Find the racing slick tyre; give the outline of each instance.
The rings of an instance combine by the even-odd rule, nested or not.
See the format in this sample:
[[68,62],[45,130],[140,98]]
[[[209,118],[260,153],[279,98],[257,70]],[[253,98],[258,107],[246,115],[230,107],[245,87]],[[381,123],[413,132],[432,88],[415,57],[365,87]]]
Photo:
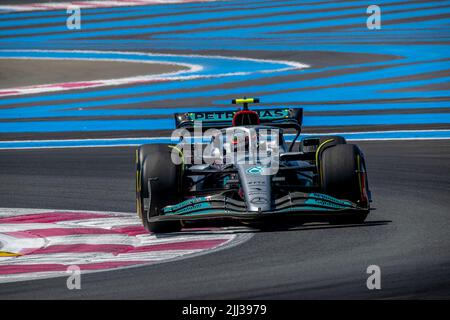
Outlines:
[[369,204],[367,190],[367,175],[363,155],[359,148],[355,145],[349,144],[339,144],[324,150],[321,158],[320,167],[320,174],[321,184],[323,192],[339,199],[343,199],[351,201],[366,209],[367,207],[367,212],[344,215],[337,215],[329,220],[330,223],[336,224],[363,223],[367,216],[369,208]]
[[346,139],[342,136],[320,136],[319,139],[319,145],[321,145],[328,140],[327,145],[332,146],[340,144],[346,144]]
[[155,233],[161,233],[176,232],[181,230],[181,223],[178,221],[168,221],[150,222],[149,219],[160,214],[160,209],[172,203],[176,203],[179,198],[180,190],[181,166],[174,164],[171,158],[172,148],[166,144],[153,144],[149,145],[144,145],[138,148],[136,158],[137,169],[136,178],[136,186],[137,210],[145,228],[150,232]]
[[333,147],[337,145],[346,144],[346,140],[344,137],[340,136],[322,136],[320,137],[319,138],[319,144],[317,148],[316,153],[317,157],[320,162],[324,151],[329,148]]

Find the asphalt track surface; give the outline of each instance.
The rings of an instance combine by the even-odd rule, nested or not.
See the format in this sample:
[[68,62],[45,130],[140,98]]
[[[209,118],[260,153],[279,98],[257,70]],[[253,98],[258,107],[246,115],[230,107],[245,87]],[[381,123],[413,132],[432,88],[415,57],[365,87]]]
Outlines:
[[[16,86],[20,86],[37,85],[43,83],[54,83],[66,81],[83,81],[95,79],[106,79],[122,77],[129,77],[143,75],[173,72],[183,68],[175,68],[171,65],[154,64],[101,61],[44,60],[36,61],[30,60],[0,59],[0,89]],[[52,73],[47,71],[52,69]]]
[[[250,240],[236,247],[198,257],[170,263],[83,275],[81,290],[67,290],[65,277],[16,283],[1,284],[0,299],[61,299],[72,298],[95,299],[215,299],[254,298],[259,299],[374,298],[450,298],[450,235],[448,228],[450,217],[448,206],[450,161],[450,140],[433,141],[398,141],[360,142],[368,160],[369,177],[374,199],[373,210],[365,224],[335,227],[325,224],[311,224],[285,231],[256,232]],[[0,151],[0,174],[2,178],[0,202],[8,206],[16,206],[97,210],[118,210],[134,212],[133,148],[87,148],[83,149]],[[381,267],[382,290],[369,291],[366,287],[366,267],[374,264]]]

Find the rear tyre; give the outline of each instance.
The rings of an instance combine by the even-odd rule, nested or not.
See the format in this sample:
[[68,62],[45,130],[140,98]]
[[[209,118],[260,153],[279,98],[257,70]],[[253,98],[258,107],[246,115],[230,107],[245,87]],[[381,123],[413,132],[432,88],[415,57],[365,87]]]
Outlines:
[[362,153],[356,145],[348,144],[338,144],[338,145],[325,149],[322,154],[320,165],[320,174],[321,184],[323,192],[339,199],[343,199],[351,201],[366,209],[367,207],[367,212],[362,212],[346,215],[340,215],[330,219],[330,223],[338,224],[349,223],[363,223],[367,216],[369,208],[368,196],[366,187],[367,183],[367,174],[365,168],[364,159]]
[[181,223],[177,221],[149,222],[150,218],[160,215],[160,210],[166,206],[178,202],[180,198],[181,184],[181,166],[174,164],[171,158],[172,148],[165,144],[153,144],[151,145],[144,145],[139,148],[137,152],[137,171],[136,180],[137,202],[137,210],[145,228],[150,232],[155,233],[159,233],[176,232],[181,230]]

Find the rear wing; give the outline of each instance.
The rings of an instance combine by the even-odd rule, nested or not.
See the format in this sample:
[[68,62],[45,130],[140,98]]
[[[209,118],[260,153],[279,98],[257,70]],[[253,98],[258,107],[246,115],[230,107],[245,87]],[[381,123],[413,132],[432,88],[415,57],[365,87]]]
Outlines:
[[[232,121],[235,114],[240,110],[230,111],[221,110],[219,111],[191,112],[174,114],[176,126],[176,128],[184,128],[188,130],[194,130],[194,121],[200,121],[202,124],[202,131],[213,128],[220,129],[230,127],[232,126]],[[257,110],[253,109],[259,116],[261,125],[266,125],[284,128],[292,128],[300,131],[303,118],[303,108],[269,108],[267,109],[261,109]]]

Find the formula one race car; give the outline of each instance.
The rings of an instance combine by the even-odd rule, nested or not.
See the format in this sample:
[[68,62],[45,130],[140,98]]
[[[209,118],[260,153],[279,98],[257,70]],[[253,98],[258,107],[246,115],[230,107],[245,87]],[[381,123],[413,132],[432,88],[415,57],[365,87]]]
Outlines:
[[[365,161],[362,151],[355,144],[347,144],[345,138],[338,136],[308,136],[296,143],[300,135],[303,113],[302,108],[276,108],[249,110],[248,103],[259,103],[259,99],[234,99],[233,104],[242,104],[243,108],[236,111],[214,111],[178,113],[174,115],[177,129],[174,135],[180,137],[176,145],[160,144],[141,145],[136,152],[137,173],[136,180],[137,212],[149,232],[158,233],[179,231],[182,227],[215,226],[242,224],[262,229],[278,226],[300,225],[306,222],[327,222],[335,224],[363,223],[369,213],[371,198],[368,184]],[[283,129],[295,130],[296,134],[284,134]],[[289,146],[286,141],[288,136],[294,136]]]

